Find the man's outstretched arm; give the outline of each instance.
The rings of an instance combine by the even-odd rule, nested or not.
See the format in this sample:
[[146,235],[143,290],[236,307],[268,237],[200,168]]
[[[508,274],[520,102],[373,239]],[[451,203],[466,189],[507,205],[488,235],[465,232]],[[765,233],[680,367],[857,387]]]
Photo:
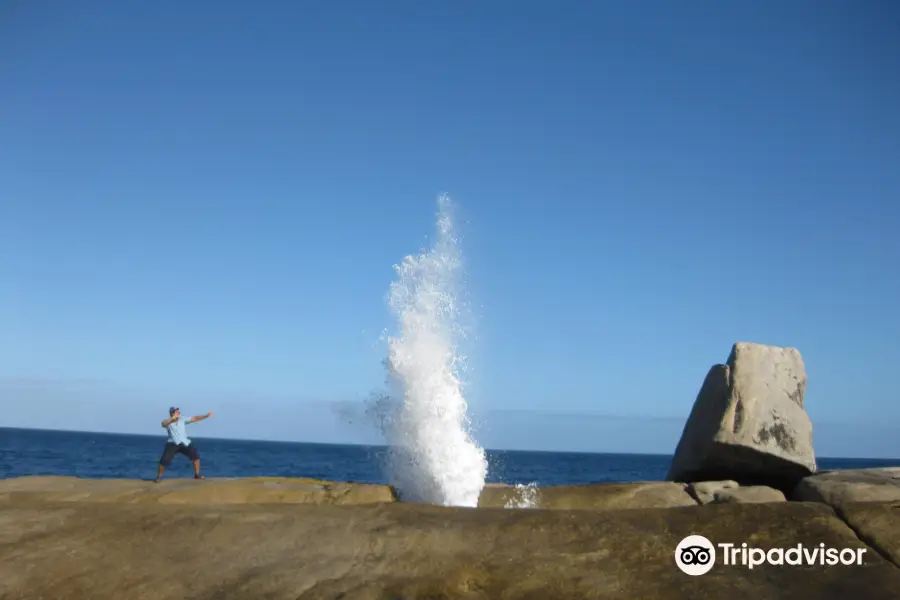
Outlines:
[[210,412],[205,415],[192,417],[187,422],[188,424],[193,423],[207,419],[213,416],[213,412]]

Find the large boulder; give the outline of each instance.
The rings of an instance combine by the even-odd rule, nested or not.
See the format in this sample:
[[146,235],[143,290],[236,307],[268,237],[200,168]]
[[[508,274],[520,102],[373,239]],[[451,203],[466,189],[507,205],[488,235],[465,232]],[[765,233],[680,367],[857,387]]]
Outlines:
[[709,372],[698,395],[677,447],[667,478],[674,481],[734,480],[743,485],[767,485],[789,491],[799,479],[817,470],[812,441],[812,425],[804,409],[804,396],[807,380],[803,359],[797,349],[776,347],[742,342],[734,345],[726,365],[714,365]]
[[825,471],[805,478],[798,483],[791,494],[791,500],[822,502],[836,507],[851,502],[880,502],[893,501],[900,502],[900,467]]
[[[390,503],[351,506],[252,504],[183,505],[71,502],[33,504],[15,499],[0,503],[0,599],[38,598],[76,600],[179,600],[190,599],[347,600],[543,600],[561,598],[573,600],[687,600],[746,597],[756,600],[843,600],[848,597],[875,600],[897,599],[900,571],[866,545],[826,505],[814,503],[720,504],[679,508],[596,511],[473,509]],[[719,549],[710,573],[691,577],[676,567],[675,548],[687,535],[703,535],[714,543],[748,544],[759,549],[827,546],[864,550],[862,565],[725,566]]]

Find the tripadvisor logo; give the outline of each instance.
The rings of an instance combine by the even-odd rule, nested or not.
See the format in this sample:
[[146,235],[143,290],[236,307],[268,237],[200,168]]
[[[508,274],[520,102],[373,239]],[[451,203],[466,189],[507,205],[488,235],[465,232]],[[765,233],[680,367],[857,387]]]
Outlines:
[[693,576],[703,575],[711,570],[715,563],[716,551],[712,543],[705,537],[698,535],[690,535],[683,539],[676,548],[675,553],[676,564],[686,574]]
[[801,544],[788,548],[777,548],[765,549],[753,547],[747,544],[723,543],[714,544],[704,536],[696,535],[689,535],[678,544],[675,550],[675,563],[681,571],[692,576],[702,575],[710,571],[717,562],[717,554],[723,566],[754,568],[761,565],[788,566],[809,566],[862,565],[865,548],[846,548],[840,549],[828,547],[823,544],[808,547]]

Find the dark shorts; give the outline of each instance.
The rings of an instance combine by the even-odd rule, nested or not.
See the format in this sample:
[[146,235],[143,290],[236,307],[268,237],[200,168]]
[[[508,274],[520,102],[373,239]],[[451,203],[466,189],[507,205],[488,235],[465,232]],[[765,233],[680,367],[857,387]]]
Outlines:
[[194,444],[186,445],[167,442],[165,446],[161,457],[159,463],[164,466],[168,466],[176,455],[180,453],[184,455],[192,461],[199,459],[199,454]]

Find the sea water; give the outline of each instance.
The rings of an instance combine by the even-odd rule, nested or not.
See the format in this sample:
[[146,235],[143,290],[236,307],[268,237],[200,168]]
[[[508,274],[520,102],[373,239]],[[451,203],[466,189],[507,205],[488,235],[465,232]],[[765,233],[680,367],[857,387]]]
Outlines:
[[[166,435],[157,425],[158,434],[144,435],[0,428],[0,478],[40,475],[74,476],[88,478],[153,478]],[[332,481],[347,481],[389,484],[383,461],[387,447],[327,443],[285,442],[207,438],[199,429],[192,439],[200,448],[203,459],[203,470],[208,479],[224,477],[309,477]],[[662,481],[668,473],[672,455],[652,455],[490,450],[486,449],[489,465],[488,482],[514,485],[522,491],[521,498],[514,498],[511,504],[518,508],[529,493],[525,482],[536,482],[540,487],[608,482]],[[900,458],[889,459],[841,458],[816,457],[822,470],[852,469],[900,466]],[[193,474],[189,459],[178,457],[166,472],[167,478],[191,478]]]

